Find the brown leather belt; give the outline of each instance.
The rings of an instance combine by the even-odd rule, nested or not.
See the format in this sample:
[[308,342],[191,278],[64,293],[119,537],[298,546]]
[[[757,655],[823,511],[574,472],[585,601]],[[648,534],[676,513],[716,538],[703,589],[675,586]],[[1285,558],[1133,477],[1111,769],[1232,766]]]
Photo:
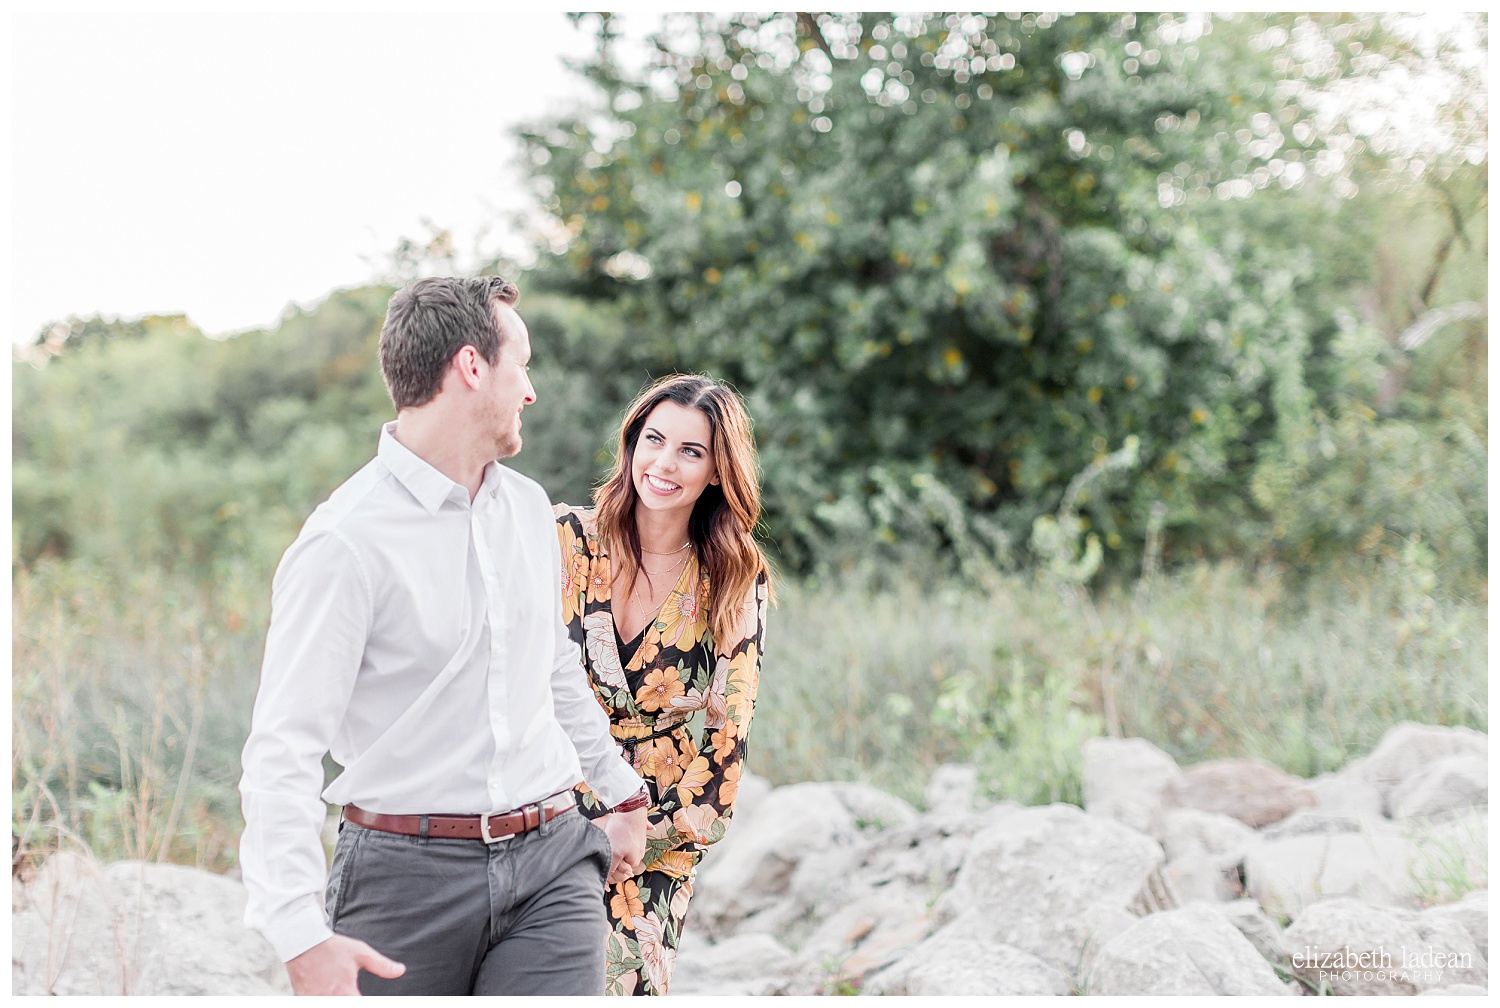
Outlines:
[[351,804],[343,807],[343,818],[351,823],[371,829],[403,835],[436,838],[480,839],[487,843],[496,843],[530,831],[575,807],[574,793],[569,790],[509,812],[484,815],[389,815],[370,812]]

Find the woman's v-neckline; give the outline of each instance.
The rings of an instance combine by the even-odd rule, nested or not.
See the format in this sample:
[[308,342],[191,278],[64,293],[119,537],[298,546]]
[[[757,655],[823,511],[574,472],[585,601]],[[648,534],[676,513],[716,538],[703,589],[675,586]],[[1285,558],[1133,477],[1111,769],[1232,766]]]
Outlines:
[[684,567],[673,587],[656,611],[632,640],[639,641],[630,653],[630,659],[626,660],[620,647],[623,641],[628,648],[630,642],[625,642],[613,608],[614,595],[612,584],[609,596],[604,600],[609,609],[612,630],[610,645],[615,648],[617,661],[622,671],[647,643],[659,632],[658,627],[662,620],[662,613],[675,595],[685,594],[687,586],[693,584],[688,575],[696,577],[698,569],[697,558],[693,555]]

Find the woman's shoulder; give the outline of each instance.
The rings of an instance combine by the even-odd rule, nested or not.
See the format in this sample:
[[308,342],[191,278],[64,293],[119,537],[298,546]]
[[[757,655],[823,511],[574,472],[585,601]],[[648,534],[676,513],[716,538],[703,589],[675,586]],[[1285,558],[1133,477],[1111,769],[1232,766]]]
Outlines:
[[596,509],[593,505],[577,506],[563,503],[553,505],[553,514],[558,524],[570,526],[578,534],[588,536],[596,535],[597,529]]

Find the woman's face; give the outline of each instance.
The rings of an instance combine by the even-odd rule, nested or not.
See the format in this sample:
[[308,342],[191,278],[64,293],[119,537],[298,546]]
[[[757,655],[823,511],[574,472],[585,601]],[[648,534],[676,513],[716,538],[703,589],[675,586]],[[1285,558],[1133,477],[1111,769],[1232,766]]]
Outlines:
[[712,455],[712,433],[708,418],[701,410],[663,401],[655,406],[647,417],[634,448],[632,470],[632,481],[641,503],[649,510],[666,513],[682,510],[684,521],[706,487],[720,483]]

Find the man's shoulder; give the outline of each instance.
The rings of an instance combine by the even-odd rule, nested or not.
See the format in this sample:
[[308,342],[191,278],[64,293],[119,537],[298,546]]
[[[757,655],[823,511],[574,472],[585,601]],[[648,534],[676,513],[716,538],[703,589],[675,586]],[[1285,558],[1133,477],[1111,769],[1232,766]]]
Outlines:
[[302,537],[320,533],[333,533],[352,543],[359,538],[365,517],[373,514],[378,504],[378,496],[387,486],[390,476],[389,471],[376,459],[372,459],[336,488],[312,513],[305,522],[301,533]]

